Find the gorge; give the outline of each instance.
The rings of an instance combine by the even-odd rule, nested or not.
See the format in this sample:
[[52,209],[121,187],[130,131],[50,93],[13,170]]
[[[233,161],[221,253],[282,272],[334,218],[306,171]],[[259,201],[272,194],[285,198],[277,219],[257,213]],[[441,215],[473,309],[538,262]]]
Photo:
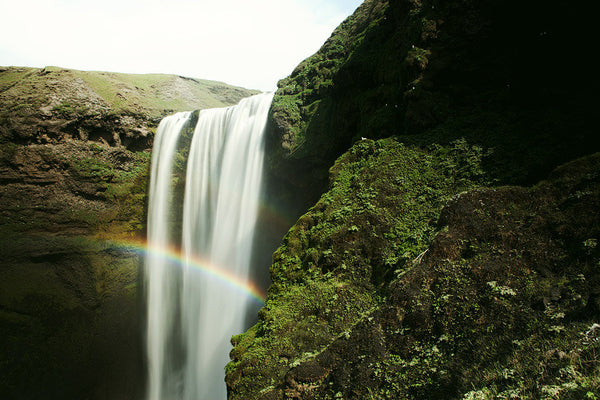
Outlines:
[[[314,54],[278,83],[267,117],[262,188],[270,206],[259,208],[253,260],[265,276],[250,280],[271,281],[263,307],[249,312],[258,317],[250,328],[233,336],[225,377],[228,399],[600,399],[600,143],[594,118],[599,84],[592,56],[595,21],[589,6],[558,1],[474,0],[366,0]],[[10,399],[143,399],[146,395],[144,320],[142,260],[133,243],[150,239],[152,226],[146,226],[150,173],[150,152],[160,119],[177,111],[229,106],[256,92],[178,77],[151,77],[90,74],[57,68],[35,69],[5,68],[0,71],[0,234],[2,279],[0,283],[0,360],[0,397]],[[177,177],[172,193],[181,200],[175,214],[184,214],[187,151],[181,147],[173,158]],[[169,353],[177,373],[184,374],[183,337],[194,329],[190,323]],[[172,103],[197,89],[179,90],[184,84],[207,89],[189,104]],[[181,134],[189,143],[193,132],[188,125]],[[183,222],[173,222],[172,231],[183,232]],[[187,246],[178,233],[174,246]],[[196,124],[197,111],[184,115]],[[185,268],[175,267],[172,272],[183,276]]]

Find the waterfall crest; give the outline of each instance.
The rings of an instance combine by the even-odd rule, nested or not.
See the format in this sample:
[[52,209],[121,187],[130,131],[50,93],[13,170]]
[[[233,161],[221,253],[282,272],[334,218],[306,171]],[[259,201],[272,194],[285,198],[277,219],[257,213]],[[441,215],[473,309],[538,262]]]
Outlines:
[[[180,113],[164,118],[157,131],[152,158],[148,220],[148,243],[150,251],[146,261],[145,279],[147,295],[148,400],[180,399],[191,400],[210,400],[225,399],[224,369],[230,348],[229,338],[243,330],[250,299],[248,295],[202,273],[203,268],[242,282],[248,281],[255,223],[257,219],[264,153],[263,138],[267,117],[273,94],[261,94],[243,100],[235,107],[201,110],[188,148],[186,144],[189,140],[183,132],[190,129],[193,113]],[[175,248],[181,248],[178,254],[183,268],[179,268],[164,254],[173,254]],[[176,168],[185,168],[185,175],[175,176]],[[186,164],[181,158],[189,151]]]

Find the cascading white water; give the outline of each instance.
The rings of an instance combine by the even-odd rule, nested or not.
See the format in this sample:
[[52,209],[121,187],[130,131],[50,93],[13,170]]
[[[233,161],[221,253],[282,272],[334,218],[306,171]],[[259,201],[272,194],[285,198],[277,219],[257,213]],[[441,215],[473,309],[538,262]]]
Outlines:
[[[160,399],[163,393],[173,391],[174,387],[164,387],[175,384],[172,380],[167,381],[165,377],[173,367],[170,365],[173,358],[170,345],[175,342],[173,327],[175,322],[174,311],[178,303],[177,294],[178,276],[172,270],[172,264],[157,251],[150,251],[146,259],[146,269],[145,273],[148,309],[147,318],[147,339],[149,399]],[[148,215],[148,249],[168,249],[174,241],[172,230],[173,223],[169,211],[171,207],[173,193],[171,184],[175,152],[179,138],[179,133],[188,122],[191,113],[187,112],[174,115],[162,120],[157,130],[152,157]]]
[[[146,262],[147,314],[148,400],[212,400],[225,399],[224,368],[228,360],[229,338],[243,330],[249,299],[247,295],[229,288],[199,272],[197,267],[198,261],[240,281],[248,280],[254,227],[257,217],[263,159],[263,134],[273,94],[261,94],[241,101],[237,106],[201,111],[192,137],[187,164],[181,221],[181,232],[172,232],[179,224],[172,220],[177,204],[173,204],[173,171],[182,130],[190,121],[192,113],[181,113],[165,118],[158,128],[153,152],[148,220],[148,244],[151,250]],[[183,269],[174,268],[164,254],[180,244]]]

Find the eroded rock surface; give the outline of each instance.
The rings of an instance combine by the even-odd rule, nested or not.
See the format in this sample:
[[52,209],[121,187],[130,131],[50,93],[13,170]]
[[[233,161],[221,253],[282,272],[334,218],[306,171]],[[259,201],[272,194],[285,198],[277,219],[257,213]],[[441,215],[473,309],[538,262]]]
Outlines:
[[141,258],[138,250],[144,238],[150,153],[154,133],[162,116],[172,112],[233,104],[254,92],[220,83],[165,75],[135,75],[77,71],[51,67],[43,69],[10,67],[0,69],[0,260],[0,337],[0,397],[4,399],[44,398],[135,399],[142,397],[144,380],[141,326],[143,312],[138,285]]

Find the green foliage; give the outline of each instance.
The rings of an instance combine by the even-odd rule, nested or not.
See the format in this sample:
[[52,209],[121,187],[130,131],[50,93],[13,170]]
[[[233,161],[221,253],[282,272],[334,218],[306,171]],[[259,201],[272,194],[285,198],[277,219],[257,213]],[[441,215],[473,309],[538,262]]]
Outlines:
[[446,146],[433,146],[428,150],[405,146],[392,138],[379,141],[365,140],[357,142],[330,170],[331,188],[309,212],[302,216],[284,238],[282,247],[275,252],[271,269],[273,281],[267,302],[260,312],[260,320],[250,333],[235,339],[236,347],[232,353],[233,362],[228,365],[228,375],[234,382],[241,398],[250,398],[261,389],[281,380],[286,371],[307,352],[326,348],[332,341],[348,332],[385,297],[389,282],[412,265],[413,260],[426,249],[436,233],[435,223],[443,204],[455,194],[484,183],[481,164],[485,152],[477,146],[471,146],[463,139]]
[[73,106],[70,102],[64,101],[57,105],[52,108],[52,111],[58,114],[63,117],[71,116],[74,114],[85,114],[89,109],[89,107],[84,105],[79,105]]
[[[529,191],[523,188],[503,188],[466,192],[449,202],[440,218],[449,228],[440,232],[428,250],[429,254],[391,284],[388,306],[391,314],[382,311],[383,315],[402,315],[397,319],[380,319],[391,350],[374,368],[376,378],[370,384],[369,394],[378,398],[549,399],[553,398],[576,399],[594,396],[600,389],[600,326],[596,323],[598,306],[587,303],[600,277],[595,267],[600,253],[589,254],[584,238],[599,235],[597,216],[585,221],[578,216],[594,207],[600,194],[600,181],[589,173],[597,168],[600,156],[596,155],[561,168],[551,182],[546,182]],[[588,192],[588,198],[573,202],[569,192],[576,189]],[[567,237],[578,249],[573,250],[568,242],[552,242],[549,238]]]
[[70,171],[75,175],[75,179],[94,184],[96,191],[95,196],[111,205],[108,209],[102,210],[83,209],[71,214],[71,218],[81,221],[103,235],[108,235],[110,231],[117,235],[127,232],[131,235],[144,231],[146,217],[147,187],[149,178],[150,158],[151,154],[147,152],[139,152],[135,153],[124,150],[118,150],[120,159],[127,160],[124,164],[116,164],[111,159],[114,155],[110,150],[92,142],[89,146],[90,153],[84,156],[72,156],[68,161]]
[[412,47],[408,52],[405,62],[410,66],[415,66],[422,70],[425,69],[429,61],[429,57],[431,56],[431,50],[424,49],[417,47]]

